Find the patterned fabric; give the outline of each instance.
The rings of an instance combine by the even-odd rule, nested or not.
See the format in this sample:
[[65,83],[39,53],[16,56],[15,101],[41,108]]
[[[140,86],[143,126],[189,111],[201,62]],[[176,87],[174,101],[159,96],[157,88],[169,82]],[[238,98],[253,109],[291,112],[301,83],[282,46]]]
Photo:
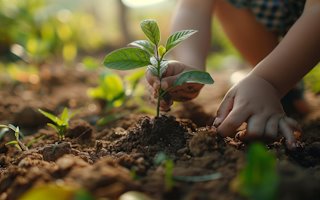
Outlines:
[[302,13],[305,4],[305,0],[226,0],[233,5],[238,8],[246,8],[250,10],[255,16],[257,21],[261,23],[266,26],[269,30],[278,32],[277,33],[281,36],[285,35],[286,33],[295,22],[299,18]]

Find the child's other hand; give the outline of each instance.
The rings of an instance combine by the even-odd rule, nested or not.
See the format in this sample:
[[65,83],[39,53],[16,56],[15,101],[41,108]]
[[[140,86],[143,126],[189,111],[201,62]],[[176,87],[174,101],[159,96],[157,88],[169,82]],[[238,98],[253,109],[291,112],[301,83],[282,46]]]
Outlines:
[[213,126],[218,127],[218,132],[223,136],[234,136],[237,128],[239,128],[242,123],[247,122],[247,138],[252,138],[267,137],[276,138],[279,131],[285,138],[288,148],[292,148],[296,147],[296,142],[294,136],[294,130],[300,130],[298,123],[294,120],[288,117],[286,117],[280,102],[280,98],[275,88],[268,82],[262,78],[251,73],[251,74],[230,89],[222,101],[217,112],[217,116]]
[[[176,61],[170,61],[168,67],[166,71],[163,75],[161,83],[161,88],[164,90],[168,90],[160,104],[161,110],[167,111],[173,103],[173,101],[187,101],[196,98],[204,84],[192,83],[187,83],[180,86],[172,87],[175,81],[179,75],[183,72],[193,70],[197,70],[193,68],[183,64],[183,63]],[[154,76],[148,69],[147,73],[146,78],[151,87],[151,92],[154,98],[158,97],[157,91],[160,86],[160,81],[159,83],[158,77]]]

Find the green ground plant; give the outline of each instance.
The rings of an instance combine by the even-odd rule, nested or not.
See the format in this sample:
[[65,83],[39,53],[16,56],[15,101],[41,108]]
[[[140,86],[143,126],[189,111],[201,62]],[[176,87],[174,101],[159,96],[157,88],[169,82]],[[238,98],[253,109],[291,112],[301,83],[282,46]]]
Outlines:
[[209,181],[216,180],[222,177],[221,173],[218,172],[205,175],[193,176],[175,176],[173,175],[174,167],[175,165],[173,160],[163,152],[159,152],[155,157],[154,160],[154,164],[157,166],[163,165],[164,167],[165,173],[164,177],[165,187],[167,191],[170,191],[174,186],[176,181],[177,182],[187,182],[192,183]]
[[74,113],[69,112],[68,108],[64,108],[63,112],[59,115],[61,116],[56,116],[48,112],[38,109],[38,111],[53,122],[54,123],[47,123],[47,125],[51,127],[56,131],[58,135],[59,141],[61,141],[65,139],[65,135],[69,126],[69,120],[76,114]]
[[157,165],[164,165],[165,173],[164,177],[165,187],[167,191],[170,191],[174,186],[175,182],[173,176],[174,163],[173,160],[168,157],[165,153],[161,152],[160,152],[155,156],[154,160],[154,164]]
[[[146,36],[148,40],[138,40],[128,44],[132,47],[123,48],[113,51],[106,56],[104,60],[104,65],[111,69],[124,70],[128,70],[147,66],[148,70],[159,79],[161,85],[162,77],[164,73],[168,67],[169,63],[165,58],[168,52],[169,52],[184,40],[188,38],[196,32],[195,30],[184,30],[176,32],[169,36],[166,42],[165,46],[159,44],[160,42],[160,31],[158,25],[156,21],[152,19],[146,19],[148,20],[143,20],[140,24],[142,30]],[[175,82],[173,87],[182,85],[190,82],[194,83],[207,84],[212,84],[213,80],[209,73],[201,71],[188,71],[183,73],[179,76]],[[158,94],[157,105],[157,112],[156,116],[159,117],[160,113],[160,101],[170,88],[165,91],[159,88]]]
[[254,143],[249,146],[247,154],[247,160],[245,165],[238,175],[233,181],[231,185],[232,189],[237,192],[241,195],[251,200],[272,200],[276,199],[278,185],[279,183],[279,177],[277,173],[276,166],[276,158],[272,153],[268,152],[264,145],[259,143]]
[[138,84],[140,80],[144,75],[144,71],[140,70],[122,77],[116,73],[114,73],[111,71],[107,71],[101,74],[99,79],[98,86],[94,88],[89,88],[87,93],[89,97],[101,101],[104,105],[104,110],[107,116],[104,117],[97,122],[98,125],[104,125],[108,123],[118,119],[128,114],[129,113],[123,112],[116,112],[119,108],[127,106],[129,101],[131,100],[133,96],[137,96],[136,91]]
[[[58,2],[46,0],[28,0],[24,1],[16,0],[0,0],[0,26],[5,28],[1,28],[0,33],[0,58],[4,56],[6,60],[8,59],[13,61],[21,59],[30,63],[38,65],[51,59],[55,59],[56,56],[62,57],[68,63],[74,61],[79,51],[91,51],[99,49],[104,42],[102,32],[91,14],[86,11],[70,11]],[[92,31],[93,28],[97,31]]]
[[305,82],[307,87],[313,92],[317,94],[319,94],[320,92],[320,64],[319,64],[303,78]]
[[22,134],[18,126],[16,127],[10,124],[8,125],[0,125],[0,129],[1,129],[0,133],[0,137],[1,139],[4,135],[6,133],[11,130],[12,131],[14,132],[14,137],[15,139],[11,141],[6,143],[6,145],[12,145],[16,147],[19,151],[24,151],[28,150],[28,147],[21,142],[20,137]]
[[144,71],[138,71],[134,73],[128,75],[123,78],[119,75],[110,71],[107,71],[100,75],[98,86],[94,88],[90,88],[88,91],[88,95],[92,98],[101,100],[106,102],[106,109],[122,106],[134,93],[137,87],[139,81],[144,75]]

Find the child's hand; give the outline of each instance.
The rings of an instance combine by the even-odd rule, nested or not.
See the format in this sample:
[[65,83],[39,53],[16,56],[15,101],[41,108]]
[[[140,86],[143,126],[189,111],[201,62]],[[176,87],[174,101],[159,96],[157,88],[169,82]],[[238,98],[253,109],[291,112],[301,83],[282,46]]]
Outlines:
[[225,96],[219,107],[214,125],[218,127],[218,132],[223,136],[234,136],[236,130],[243,122],[247,122],[247,137],[251,138],[262,137],[260,136],[267,137],[276,138],[279,131],[285,138],[288,148],[292,148],[296,147],[296,142],[293,133],[296,130],[300,130],[298,123],[294,120],[288,117],[286,117],[280,102],[280,98],[276,90],[269,82],[258,76],[251,74],[231,88]]
[[[170,61],[167,69],[163,76],[161,83],[161,88],[164,90],[168,90],[160,104],[161,109],[166,111],[170,109],[170,107],[173,103],[173,101],[187,101],[193,99],[198,96],[200,91],[204,84],[192,83],[187,83],[180,86],[172,87],[174,82],[181,73],[186,71],[195,70],[195,69],[184,64],[176,61]],[[157,77],[155,77],[148,69],[147,73],[146,78],[151,87],[151,92],[154,98],[158,97],[157,91],[160,86],[160,83]]]

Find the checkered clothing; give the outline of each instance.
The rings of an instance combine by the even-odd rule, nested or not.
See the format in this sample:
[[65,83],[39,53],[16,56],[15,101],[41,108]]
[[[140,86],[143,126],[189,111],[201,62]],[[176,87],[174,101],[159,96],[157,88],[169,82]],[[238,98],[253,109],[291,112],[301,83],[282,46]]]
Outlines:
[[233,5],[238,8],[246,8],[250,10],[255,16],[258,22],[259,22],[266,26],[269,30],[277,32],[281,36],[285,35],[286,33],[295,22],[299,18],[302,13],[305,4],[305,0],[226,0]]

